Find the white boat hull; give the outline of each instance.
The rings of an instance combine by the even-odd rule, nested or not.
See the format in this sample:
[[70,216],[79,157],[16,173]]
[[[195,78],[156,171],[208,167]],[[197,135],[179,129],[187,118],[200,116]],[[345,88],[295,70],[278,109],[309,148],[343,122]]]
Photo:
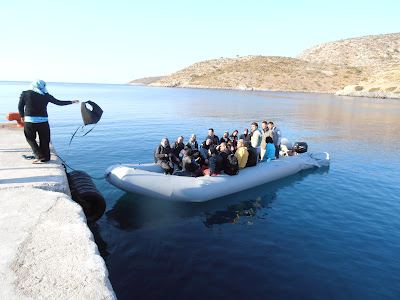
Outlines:
[[296,156],[286,157],[268,162],[262,162],[253,167],[242,169],[237,176],[231,176],[223,174],[219,176],[187,177],[183,176],[165,175],[160,167],[154,163],[146,164],[132,164],[114,165],[107,169],[106,174],[106,179],[113,185],[125,191],[167,200],[187,202],[203,202],[228,195],[289,176],[297,173],[300,171],[316,167],[329,166],[330,160],[328,153],[306,153]]

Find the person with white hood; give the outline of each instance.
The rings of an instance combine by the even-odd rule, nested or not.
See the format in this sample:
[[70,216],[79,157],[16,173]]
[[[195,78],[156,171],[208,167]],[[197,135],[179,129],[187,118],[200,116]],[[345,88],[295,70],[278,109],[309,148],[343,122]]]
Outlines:
[[[49,146],[50,142],[50,129],[48,119],[47,106],[49,102],[61,106],[75,103],[79,103],[79,100],[65,101],[58,100],[48,93],[45,82],[42,80],[38,80],[31,83],[31,86],[29,90],[23,91],[20,97],[18,108],[21,119],[24,123],[24,132],[27,142],[31,147],[36,159],[32,162],[36,164],[44,163],[50,160],[50,150]],[[36,137],[37,133],[39,137],[39,145],[36,141]]]

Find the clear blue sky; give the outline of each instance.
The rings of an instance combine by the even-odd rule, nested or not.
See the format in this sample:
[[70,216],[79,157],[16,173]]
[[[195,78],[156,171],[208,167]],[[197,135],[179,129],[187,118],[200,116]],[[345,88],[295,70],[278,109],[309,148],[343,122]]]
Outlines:
[[0,80],[31,80],[39,77],[47,81],[124,83],[134,78],[168,74],[201,60],[240,55],[272,55],[295,56],[305,49],[317,44],[339,39],[374,34],[400,32],[400,1],[391,0],[369,1],[318,1],[206,0],[122,1],[60,0],[46,1],[0,0]]

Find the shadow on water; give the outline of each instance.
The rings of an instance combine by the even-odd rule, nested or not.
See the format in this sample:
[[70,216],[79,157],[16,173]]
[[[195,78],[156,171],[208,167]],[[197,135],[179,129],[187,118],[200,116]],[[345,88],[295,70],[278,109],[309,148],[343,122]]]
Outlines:
[[96,223],[88,223],[88,226],[92,233],[94,238],[95,243],[97,244],[100,255],[104,258],[108,256],[110,254],[107,250],[108,245],[102,237],[100,233],[100,228],[98,224]]
[[255,219],[265,219],[268,213],[267,210],[275,199],[279,190],[289,187],[301,181],[311,174],[323,174],[328,172],[329,168],[323,168],[316,170],[306,170],[290,177],[227,196],[202,203],[192,203],[170,202],[130,193],[125,193],[106,214],[107,221],[116,227],[122,230],[128,231],[140,229],[148,227],[155,227],[173,223],[185,218],[199,217],[207,228],[215,225],[228,223],[237,224],[246,224],[251,225]]

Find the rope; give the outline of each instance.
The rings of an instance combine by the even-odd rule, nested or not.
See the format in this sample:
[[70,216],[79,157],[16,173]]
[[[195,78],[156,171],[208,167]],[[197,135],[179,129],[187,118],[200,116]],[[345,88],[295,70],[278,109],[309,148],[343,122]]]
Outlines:
[[[79,129],[81,129],[81,133],[83,131],[86,125],[82,125],[78,127],[73,134],[69,142],[68,149],[69,152],[72,141],[76,135]],[[67,164],[67,163],[64,159],[57,154],[55,154],[62,162],[67,172],[67,168],[73,171],[79,171]],[[106,178],[106,176],[105,175],[101,177],[95,177],[91,176],[88,174],[89,177],[96,180],[101,180]],[[88,131],[84,134],[77,137],[83,137],[90,133],[97,125],[99,123],[96,123],[95,126]]]
[[[86,125],[82,125],[78,127],[73,134],[69,142],[69,146],[71,145],[72,141],[76,135],[79,129],[81,129],[82,132],[83,130],[84,129]],[[82,135],[77,135],[77,137],[83,137],[85,136],[95,129],[98,123],[96,123],[95,126],[94,126],[88,131],[84,134]]]
[[82,131],[84,127],[84,125],[80,125],[82,126],[79,126],[73,134],[69,142],[69,147],[71,144],[73,139],[80,128],[81,128]]
[[[55,154],[62,162],[66,170],[67,170],[67,168],[73,171],[80,171],[75,169],[74,168],[67,164],[67,162],[61,157],[57,154]],[[101,177],[95,177],[91,176],[88,174],[89,177],[96,180],[101,180],[106,178],[106,175],[104,175]]]

